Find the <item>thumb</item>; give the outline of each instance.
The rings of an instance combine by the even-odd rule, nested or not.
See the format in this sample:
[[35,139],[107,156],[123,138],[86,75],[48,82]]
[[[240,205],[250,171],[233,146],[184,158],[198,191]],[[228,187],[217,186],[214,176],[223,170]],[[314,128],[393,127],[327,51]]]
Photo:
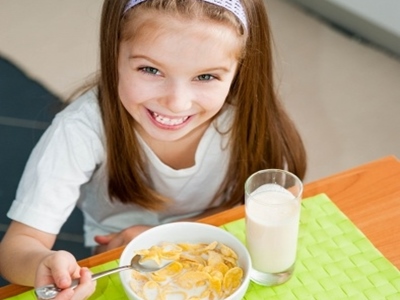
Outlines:
[[[52,255],[48,256],[47,258],[43,260],[43,265],[46,269],[50,271],[55,284],[59,287],[63,289],[68,288],[71,282],[71,277],[75,277],[79,273],[80,268],[72,254],[62,250],[56,252]],[[40,271],[41,267],[39,267],[38,272],[43,272],[43,270]]]

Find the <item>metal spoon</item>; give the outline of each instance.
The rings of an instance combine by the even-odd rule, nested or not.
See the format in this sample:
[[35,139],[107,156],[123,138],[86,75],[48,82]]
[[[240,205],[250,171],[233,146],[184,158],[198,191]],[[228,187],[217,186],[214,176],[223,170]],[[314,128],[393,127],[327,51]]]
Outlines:
[[[118,272],[129,269],[133,269],[138,271],[144,273],[154,272],[164,268],[172,263],[170,262],[159,267],[149,266],[144,266],[139,263],[141,256],[136,254],[132,259],[130,265],[121,266],[116,268],[97,273],[92,275],[92,280],[96,280],[102,277]],[[35,293],[38,299],[44,300],[51,299],[55,298],[62,290],[53,284],[49,284],[35,289]],[[80,282],[79,278],[72,281],[70,288],[74,289],[78,286]]]

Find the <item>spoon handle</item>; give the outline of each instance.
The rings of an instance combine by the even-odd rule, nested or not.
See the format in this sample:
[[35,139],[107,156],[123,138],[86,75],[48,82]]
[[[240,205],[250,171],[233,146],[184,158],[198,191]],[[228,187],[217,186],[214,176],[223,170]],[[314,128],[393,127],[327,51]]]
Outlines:
[[[92,275],[92,279],[93,281],[105,276],[119,272],[130,269],[132,267],[129,265],[125,265],[127,266],[123,266],[116,268],[96,273]],[[75,279],[74,278],[73,282],[77,280],[79,285],[79,278]],[[72,287],[72,283],[71,286],[72,288],[76,288],[76,286]]]
[[[61,289],[57,287],[53,284],[49,284],[35,289],[35,293],[38,299],[45,300],[52,299],[56,297],[61,290]],[[123,266],[108,270],[96,273],[92,275],[92,279],[93,281],[105,276],[131,268],[130,264],[125,266]],[[73,280],[72,280],[71,284],[69,288],[75,289],[79,284],[80,283],[80,279],[78,278]]]

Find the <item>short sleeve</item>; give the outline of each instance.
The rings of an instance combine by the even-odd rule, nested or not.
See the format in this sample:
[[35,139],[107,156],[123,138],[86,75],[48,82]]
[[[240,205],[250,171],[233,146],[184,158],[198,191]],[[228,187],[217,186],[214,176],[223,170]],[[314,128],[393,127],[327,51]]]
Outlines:
[[86,101],[78,101],[56,116],[53,122],[43,135],[32,152],[26,166],[17,190],[16,196],[7,215],[12,219],[48,233],[57,234],[75,206],[80,195],[80,189],[82,185],[89,181],[96,168],[104,159],[103,138],[100,115],[96,102]]

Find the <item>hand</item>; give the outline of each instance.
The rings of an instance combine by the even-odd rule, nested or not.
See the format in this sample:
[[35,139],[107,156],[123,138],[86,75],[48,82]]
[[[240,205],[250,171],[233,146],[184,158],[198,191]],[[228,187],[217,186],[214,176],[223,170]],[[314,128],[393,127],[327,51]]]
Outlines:
[[113,233],[106,235],[101,235],[95,236],[95,241],[100,245],[95,248],[95,254],[110,250],[117,247],[124,246],[129,243],[132,239],[141,233],[151,228],[151,226],[140,225],[136,225],[130,227],[123,230],[118,233]]
[[[95,291],[96,281],[92,281],[92,273],[86,268],[81,268],[77,263],[73,255],[65,251],[57,251],[45,257],[39,265],[36,275],[35,286],[37,287],[53,283],[62,290],[55,299],[60,300],[65,300],[69,299],[74,300],[78,300],[87,299]],[[75,278],[80,278],[80,285],[74,289],[70,289],[71,281]]]

